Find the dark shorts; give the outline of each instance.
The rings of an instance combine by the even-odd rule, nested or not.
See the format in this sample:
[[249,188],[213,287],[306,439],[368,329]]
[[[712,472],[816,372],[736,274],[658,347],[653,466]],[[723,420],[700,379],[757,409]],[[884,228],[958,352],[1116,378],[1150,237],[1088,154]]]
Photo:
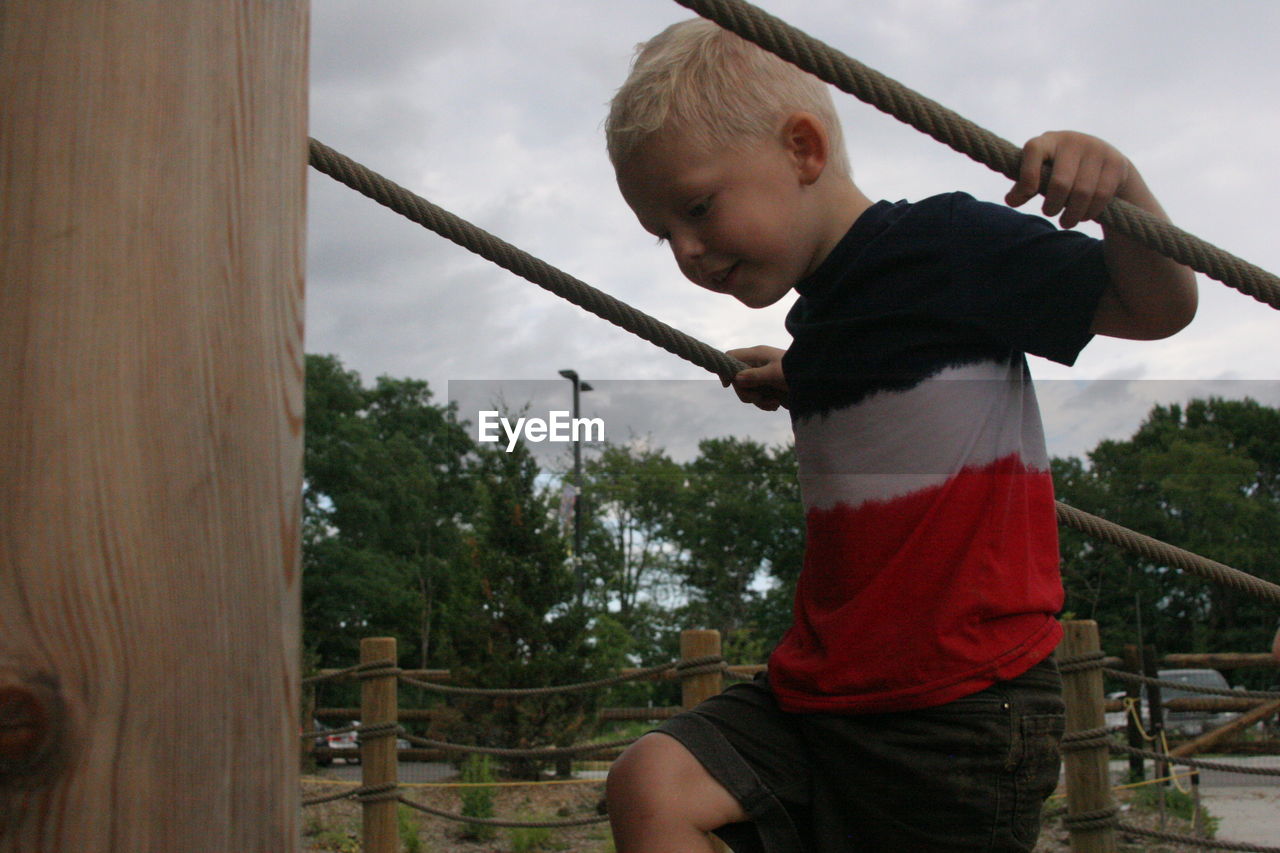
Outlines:
[[717,832],[734,850],[785,853],[802,851],[1030,851],[1036,843],[1043,801],[1055,790],[1059,776],[1058,746],[1064,727],[1064,708],[1056,663],[1050,658],[1017,678],[943,706],[896,713],[851,715],[786,713],[778,707],[764,678],[729,687],[725,692],[668,721],[657,730],[678,739],[741,804],[751,822],[726,826]]

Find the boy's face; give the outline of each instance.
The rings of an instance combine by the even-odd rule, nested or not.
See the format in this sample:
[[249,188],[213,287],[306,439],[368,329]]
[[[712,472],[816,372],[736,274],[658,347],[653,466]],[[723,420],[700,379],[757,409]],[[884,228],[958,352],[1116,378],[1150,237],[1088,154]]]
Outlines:
[[686,142],[680,131],[664,130],[645,142],[617,171],[619,189],[644,228],[669,244],[682,273],[698,286],[733,296],[751,308],[773,305],[820,263],[822,254],[813,205],[805,202],[809,181],[802,178],[792,155],[780,140],[760,139],[743,150],[721,149],[709,152]]

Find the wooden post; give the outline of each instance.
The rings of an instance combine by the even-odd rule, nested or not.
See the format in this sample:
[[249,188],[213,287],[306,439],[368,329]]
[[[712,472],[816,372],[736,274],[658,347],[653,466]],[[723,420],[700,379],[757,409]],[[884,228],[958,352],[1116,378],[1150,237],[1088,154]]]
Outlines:
[[128,0],[4,0],[0,11],[0,472],[0,753],[0,851],[296,851],[298,847],[299,563],[303,397],[302,296],[306,159],[307,0],[163,3]]
[[[1130,748],[1147,750],[1148,745],[1143,742],[1140,728],[1143,690],[1140,682],[1127,682],[1126,687],[1126,697],[1132,704],[1132,711],[1126,709],[1125,718],[1127,743]],[[1135,644],[1127,644],[1124,648],[1123,658],[1126,669],[1136,675],[1142,675],[1143,668],[1140,652]],[[1145,758],[1131,753],[1129,759],[1130,769],[1128,783],[1139,782],[1145,780]]]
[[[680,651],[682,661],[707,656],[719,656],[722,652],[720,631],[705,629],[686,629],[681,632]],[[682,677],[682,707],[689,710],[723,690],[723,677],[721,671]],[[728,847],[716,837],[712,837],[711,841],[717,853],[728,853]]]
[[[722,672],[712,672],[682,678],[682,704],[685,709],[691,709],[706,699],[718,694],[723,690]],[[719,631],[704,629],[686,629],[681,632],[681,659],[685,660],[721,654],[721,636]]]
[[[1104,746],[1089,749],[1064,751],[1068,805],[1068,817],[1113,808],[1109,774],[1109,750]],[[1064,673],[1063,678],[1067,734],[1104,727],[1103,694],[1103,677],[1099,667]],[[1093,621],[1063,621],[1065,635],[1057,653],[1060,661],[1098,653],[1100,646],[1097,623]],[[1112,825],[1096,828],[1071,828],[1071,849],[1077,853],[1107,853],[1116,849],[1115,831]]]
[[[362,850],[366,853],[397,853],[398,844],[396,799],[388,799],[363,802],[362,829]],[[397,677],[389,668],[386,673],[362,678],[361,699],[361,727],[398,722]],[[397,738],[393,733],[362,739],[360,747],[363,787],[398,784]],[[397,659],[396,642],[394,637],[362,638],[360,648],[360,663],[389,661],[393,667]]]

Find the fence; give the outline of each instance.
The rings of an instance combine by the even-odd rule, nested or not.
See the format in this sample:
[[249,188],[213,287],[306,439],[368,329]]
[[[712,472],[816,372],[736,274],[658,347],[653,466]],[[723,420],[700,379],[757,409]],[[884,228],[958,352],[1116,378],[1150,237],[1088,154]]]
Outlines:
[[[1130,756],[1140,777],[1148,760],[1156,763],[1156,780],[1162,779],[1167,764],[1276,776],[1280,771],[1190,758],[1246,727],[1280,711],[1280,694],[1192,687],[1142,674],[1156,671],[1153,652],[1143,658],[1130,649],[1122,659],[1101,654],[1097,624],[1088,620],[1063,622],[1065,637],[1057,652],[1067,707],[1067,728],[1062,747],[1068,805],[1064,821],[1071,834],[1072,850],[1082,852],[1115,850],[1115,830],[1218,849],[1278,851],[1271,848],[1158,832],[1120,823],[1112,794],[1109,760],[1113,752]],[[565,760],[587,756],[611,756],[632,741],[624,740],[535,749],[505,749],[454,744],[405,734],[400,725],[401,719],[425,719],[423,711],[400,713],[397,700],[398,685],[402,683],[449,695],[511,697],[599,689],[641,679],[677,678],[682,682],[682,706],[667,708],[614,708],[601,711],[601,720],[661,720],[721,691],[726,677],[750,677],[764,666],[727,666],[720,654],[720,637],[717,631],[685,630],[681,637],[681,659],[651,668],[623,670],[613,677],[578,684],[517,690],[485,689],[446,685],[447,670],[400,670],[396,665],[396,641],[389,637],[362,640],[360,664],[343,670],[323,670],[308,682],[356,678],[361,681],[361,708],[315,708],[316,718],[358,719],[362,778],[358,786],[334,795],[304,800],[304,806],[349,797],[362,802],[363,850],[367,853],[391,853],[397,849],[396,805],[400,803],[440,818],[498,826],[568,827],[607,821],[601,816],[538,823],[466,817],[418,804],[400,793],[398,761],[400,751],[408,758],[435,758],[470,753]],[[1239,710],[1245,712],[1226,725],[1171,750],[1160,732],[1163,710]],[[1131,713],[1126,727],[1107,727],[1104,712],[1132,707],[1124,701],[1106,701],[1103,692],[1104,675],[1130,684],[1130,699],[1146,687],[1151,717],[1144,728]],[[1269,655],[1171,655],[1160,661],[1166,665],[1275,666]],[[1217,699],[1176,699],[1161,703],[1158,692],[1161,686],[1206,694]],[[1127,727],[1130,745],[1119,745],[1112,736]],[[397,750],[397,737],[420,749]],[[318,732],[305,732],[303,742],[309,744]]]

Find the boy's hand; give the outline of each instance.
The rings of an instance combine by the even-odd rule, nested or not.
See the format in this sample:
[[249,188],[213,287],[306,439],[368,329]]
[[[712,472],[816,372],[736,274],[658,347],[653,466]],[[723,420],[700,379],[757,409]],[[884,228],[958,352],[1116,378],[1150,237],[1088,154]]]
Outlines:
[[1047,165],[1052,170],[1044,193],[1043,214],[1049,217],[1061,215],[1060,226],[1070,229],[1082,221],[1096,219],[1113,197],[1122,194],[1132,171],[1132,166],[1127,158],[1107,142],[1086,134],[1070,131],[1056,131],[1042,134],[1024,144],[1019,179],[1005,197],[1006,203],[1016,208],[1040,192],[1043,168]]
[[[739,372],[732,380],[733,387],[740,400],[767,411],[775,411],[780,407],[787,408],[788,388],[782,371],[781,360],[786,351],[774,347],[762,345],[754,347],[730,350],[727,354],[751,366]],[[722,380],[726,387],[731,383]]]

